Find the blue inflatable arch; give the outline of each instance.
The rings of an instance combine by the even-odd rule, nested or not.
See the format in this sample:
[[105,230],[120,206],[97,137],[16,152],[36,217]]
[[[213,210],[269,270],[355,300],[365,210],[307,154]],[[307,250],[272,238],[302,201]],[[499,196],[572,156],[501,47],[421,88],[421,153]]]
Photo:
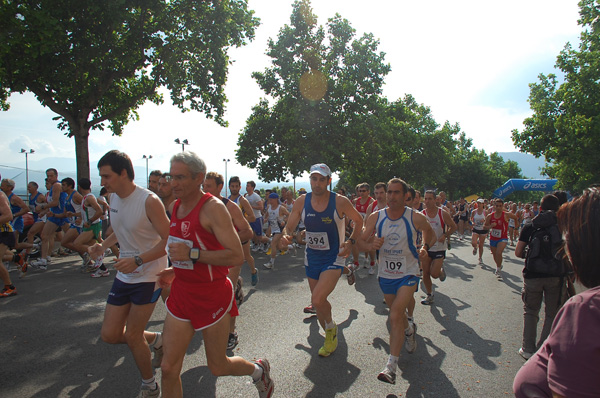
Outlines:
[[503,199],[514,191],[543,191],[547,192],[554,191],[554,187],[557,182],[555,179],[548,179],[544,180],[540,179],[508,179],[504,185],[496,189],[493,194],[493,197]]

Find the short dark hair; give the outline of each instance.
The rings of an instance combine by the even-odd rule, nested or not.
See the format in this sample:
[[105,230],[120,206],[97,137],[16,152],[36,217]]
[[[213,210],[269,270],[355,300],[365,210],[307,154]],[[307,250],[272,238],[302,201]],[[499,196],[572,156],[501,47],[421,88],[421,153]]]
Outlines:
[[554,192],[553,195],[557,197],[559,201],[559,206],[567,202],[568,200],[568,196],[566,192],[567,191],[563,191],[559,190]]
[[559,208],[559,199],[553,194],[546,194],[542,199],[540,208],[544,211],[549,210],[557,212]]
[[91,186],[91,182],[90,179],[83,177],[78,180],[78,186],[83,189],[86,190],[90,190]]
[[584,190],[583,195],[561,207],[557,214],[559,227],[564,234],[567,253],[578,280],[587,288],[592,288],[600,285],[600,258],[597,252],[600,235],[600,201],[600,189],[593,188]]
[[99,161],[97,165],[98,169],[104,166],[110,166],[112,171],[117,174],[121,174],[123,170],[125,170],[130,180],[133,181],[135,177],[131,159],[126,153],[116,150],[111,150],[104,155]]
[[402,185],[403,192],[405,195],[408,191],[408,184],[404,181],[402,179],[398,178],[395,177],[395,178],[390,179],[387,184],[387,186],[388,188],[390,184],[393,184],[397,183]]
[[414,188],[412,186],[408,186],[408,192],[411,196],[411,200],[413,200],[415,197],[415,192],[416,192]]
[[378,188],[383,188],[385,191],[387,187],[386,183],[383,182],[379,182],[375,184],[374,189],[375,190],[380,189]]
[[229,180],[228,185],[231,185],[232,183],[236,183],[236,182],[241,185],[241,182],[239,177],[237,176],[232,176]]
[[164,174],[159,170],[154,170],[149,173],[149,176],[155,176],[160,177]]
[[52,172],[56,175],[58,176],[58,172],[57,169],[54,168],[50,168],[46,170],[46,173],[51,172]]
[[251,187],[256,188],[256,183],[253,181],[251,180],[247,182],[247,184],[253,186]]
[[66,185],[73,188],[75,187],[75,182],[72,178],[68,177],[67,177],[63,179],[62,178],[61,183],[62,183],[68,184]]
[[29,184],[33,185],[36,189],[39,187],[37,183],[34,181],[30,181]]
[[108,192],[106,188],[104,187],[102,187],[100,191],[100,195],[103,195],[107,193]]

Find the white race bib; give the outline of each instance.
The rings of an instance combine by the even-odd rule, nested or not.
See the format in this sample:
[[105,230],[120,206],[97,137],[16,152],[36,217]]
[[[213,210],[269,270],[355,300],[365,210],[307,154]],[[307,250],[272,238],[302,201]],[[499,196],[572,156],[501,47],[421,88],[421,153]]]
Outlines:
[[308,232],[307,230],[306,235],[307,246],[311,249],[316,250],[330,250],[329,240],[328,242],[328,236],[326,232]]
[[491,236],[495,238],[501,238],[502,234],[502,230],[500,229],[492,229],[491,232]]
[[381,277],[394,279],[398,277],[398,275],[404,275],[406,268],[406,255],[397,255],[385,254],[380,251],[380,254],[378,262],[380,271],[379,274]]
[[[171,259],[172,265],[177,268],[182,269],[193,270],[193,261],[190,260],[186,261],[175,261]],[[193,243],[191,240],[187,240],[172,236],[169,236],[167,246],[167,252],[169,255],[169,243],[185,243],[190,249],[193,247]]]

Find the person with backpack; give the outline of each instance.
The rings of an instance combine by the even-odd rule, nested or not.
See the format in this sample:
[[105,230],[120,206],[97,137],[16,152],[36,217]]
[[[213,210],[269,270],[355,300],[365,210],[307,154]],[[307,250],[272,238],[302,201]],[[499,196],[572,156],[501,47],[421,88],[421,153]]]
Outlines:
[[513,391],[516,398],[543,397],[561,398],[598,397],[600,389],[600,342],[597,335],[600,328],[600,259],[598,253],[600,238],[600,188],[589,187],[582,195],[560,207],[557,213],[559,230],[564,233],[564,250],[576,279],[587,289],[570,298],[557,313],[549,336],[535,354],[523,366],[516,375],[513,384]]
[[[565,300],[565,278],[567,269],[559,253],[563,243],[561,234],[558,228],[556,213],[559,207],[559,201],[556,196],[549,194],[543,197],[541,205],[541,212],[533,218],[532,223],[524,227],[520,235],[515,251],[515,256],[526,259],[523,271],[524,284],[522,294],[524,313],[524,325],[522,345],[518,352],[526,360],[530,358],[544,342],[549,335],[554,318]],[[537,327],[542,301],[544,301],[545,313],[544,323],[539,340],[536,345]]]

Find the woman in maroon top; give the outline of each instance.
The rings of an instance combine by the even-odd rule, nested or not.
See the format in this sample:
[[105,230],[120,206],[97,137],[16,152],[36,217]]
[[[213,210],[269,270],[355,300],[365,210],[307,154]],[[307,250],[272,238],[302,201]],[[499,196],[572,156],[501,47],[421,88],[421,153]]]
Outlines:
[[600,340],[597,335],[600,328],[600,257],[598,251],[598,242],[600,242],[600,189],[591,187],[578,199],[563,205],[558,213],[558,223],[565,236],[565,251],[573,267],[577,278],[588,290],[571,298],[557,314],[549,337],[538,351],[525,364],[516,375],[513,387],[516,398],[527,397],[598,397],[600,393]]

